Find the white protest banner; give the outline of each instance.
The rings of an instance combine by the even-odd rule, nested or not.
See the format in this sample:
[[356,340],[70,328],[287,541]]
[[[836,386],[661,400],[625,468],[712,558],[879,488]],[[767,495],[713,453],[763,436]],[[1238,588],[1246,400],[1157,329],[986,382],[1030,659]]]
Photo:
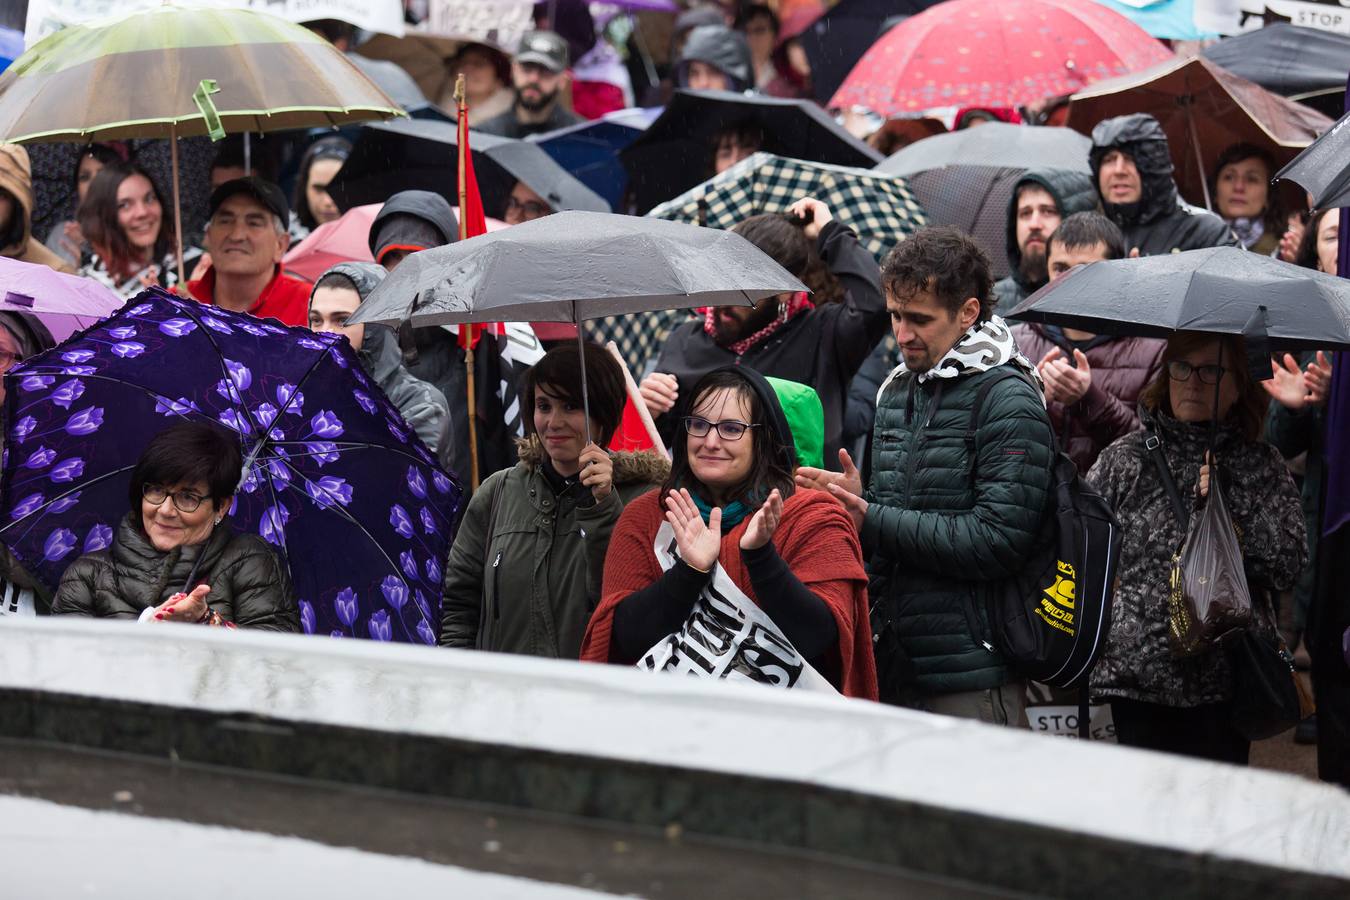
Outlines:
[[[337,19],[367,30],[398,36],[404,35],[403,6],[401,0],[213,0],[209,3],[190,1],[181,5],[218,9],[224,7],[250,8],[270,13],[295,23],[326,18]],[[24,43],[29,46],[47,35],[64,27],[162,5],[162,0],[29,0]]]
[[430,0],[426,18],[415,30],[431,35],[477,39],[486,41],[514,53],[525,33],[533,29],[533,0]]

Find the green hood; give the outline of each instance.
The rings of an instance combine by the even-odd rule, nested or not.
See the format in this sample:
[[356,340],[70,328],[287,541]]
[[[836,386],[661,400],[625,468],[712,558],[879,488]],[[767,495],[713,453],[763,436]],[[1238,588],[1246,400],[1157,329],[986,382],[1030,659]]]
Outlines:
[[823,407],[816,391],[807,385],[773,377],[765,378],[775,391],[787,421],[796,450],[798,466],[824,468],[823,452],[824,444],[824,416]]

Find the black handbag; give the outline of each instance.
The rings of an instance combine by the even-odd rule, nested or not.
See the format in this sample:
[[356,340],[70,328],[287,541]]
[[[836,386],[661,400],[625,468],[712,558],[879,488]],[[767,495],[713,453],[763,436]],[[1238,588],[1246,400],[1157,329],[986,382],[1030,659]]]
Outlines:
[[[1234,727],[1250,741],[1266,739],[1288,730],[1316,711],[1312,697],[1295,671],[1292,656],[1273,623],[1266,621],[1269,632],[1252,627],[1223,645],[1231,672],[1232,686],[1231,714]],[[1265,604],[1255,604],[1261,609]]]

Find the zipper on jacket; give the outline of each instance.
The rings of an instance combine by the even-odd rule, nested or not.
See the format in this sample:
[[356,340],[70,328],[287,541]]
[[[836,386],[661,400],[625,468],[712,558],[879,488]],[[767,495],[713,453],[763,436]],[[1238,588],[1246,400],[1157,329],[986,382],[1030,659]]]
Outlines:
[[[906,465],[904,496],[904,508],[910,508],[912,489],[919,453],[923,442],[924,432],[931,422],[941,398],[943,382],[939,379],[931,398],[923,420],[915,430],[910,443]],[[913,409],[913,387],[915,382],[912,381],[906,420],[908,425]]]
[[503,551],[499,550],[494,559],[492,565],[493,572],[492,576],[493,582],[493,615],[494,621],[500,621],[499,579],[498,574],[499,565],[502,559]]

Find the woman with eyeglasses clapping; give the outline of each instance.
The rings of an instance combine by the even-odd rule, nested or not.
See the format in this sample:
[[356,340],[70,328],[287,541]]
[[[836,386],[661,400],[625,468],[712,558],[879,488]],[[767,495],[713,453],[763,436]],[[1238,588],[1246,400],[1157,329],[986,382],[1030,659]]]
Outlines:
[[844,508],[827,493],[794,487],[797,453],[784,411],[769,380],[748,367],[731,366],[711,371],[697,382],[675,443],[671,474],[660,491],[642,496],[629,505],[615,529],[607,555],[601,603],[591,619],[582,648],[583,659],[693,675],[828,690],[875,700],[877,689],[866,600],[866,579],[858,536]]
[[52,609],[52,614],[247,628],[285,632],[300,632],[299,614],[287,569],[261,536],[236,532],[227,519],[241,478],[242,462],[238,441],[222,428],[205,422],[179,422],[153,437],[130,475],[130,511],[115,528],[95,525],[84,545],[88,551],[69,566],[61,580]]

